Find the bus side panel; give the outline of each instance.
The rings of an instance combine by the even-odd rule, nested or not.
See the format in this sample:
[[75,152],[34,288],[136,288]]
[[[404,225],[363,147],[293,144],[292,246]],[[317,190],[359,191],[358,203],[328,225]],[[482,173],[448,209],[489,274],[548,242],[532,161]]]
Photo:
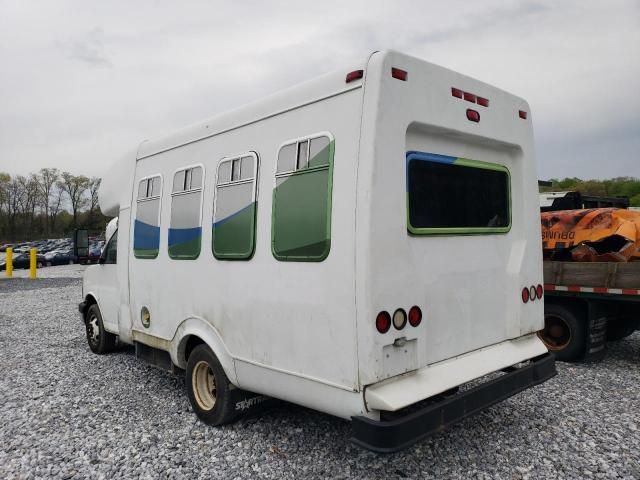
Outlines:
[[[131,275],[131,309],[135,329],[166,340],[173,339],[177,327],[186,318],[195,318],[207,322],[216,329],[231,355],[245,366],[238,373],[239,387],[260,392],[262,368],[272,369],[280,375],[303,377],[350,390],[357,390],[354,266],[355,179],[362,98],[362,89],[355,89],[243,127],[139,160],[135,183],[147,176],[161,174],[163,179],[160,219],[161,231],[158,257],[154,259],[135,258],[130,249]],[[277,261],[272,253],[272,194],[275,184],[275,171],[278,148],[286,141],[328,131],[336,141],[333,161],[330,252],[325,260],[312,262]],[[212,251],[212,221],[217,167],[221,159],[256,151],[259,160],[257,194],[255,252],[250,260],[222,260],[214,258]],[[196,164],[204,166],[201,248],[197,260],[170,259],[167,252],[167,232],[171,219],[173,176],[177,169]],[[143,327],[139,313],[144,305],[151,313],[150,327]],[[283,390],[280,398],[287,399],[287,392]],[[137,213],[134,200],[133,217]]]

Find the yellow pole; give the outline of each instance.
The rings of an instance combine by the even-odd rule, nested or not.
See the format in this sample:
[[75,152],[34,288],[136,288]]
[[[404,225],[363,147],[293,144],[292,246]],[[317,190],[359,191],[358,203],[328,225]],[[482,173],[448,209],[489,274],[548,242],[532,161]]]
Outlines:
[[31,248],[30,251],[30,269],[29,278],[31,279],[35,279],[37,274],[37,249],[35,248]]
[[12,277],[13,265],[12,260],[13,262],[12,255],[13,251],[11,247],[10,247],[6,249],[6,275],[9,279],[10,278]]

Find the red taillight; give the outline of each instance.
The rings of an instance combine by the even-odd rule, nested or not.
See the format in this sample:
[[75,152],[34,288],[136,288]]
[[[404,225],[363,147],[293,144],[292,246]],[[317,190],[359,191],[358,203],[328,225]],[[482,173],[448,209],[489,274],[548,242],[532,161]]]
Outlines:
[[519,117],[522,119],[527,119],[527,112],[525,111],[519,110]]
[[476,95],[473,94],[468,92],[464,92],[464,100],[474,103],[476,102]]
[[524,287],[521,293],[523,303],[527,303],[528,302],[530,298],[529,293],[529,288],[525,287]]
[[380,334],[383,334],[390,330],[391,324],[391,317],[389,313],[384,310],[377,315],[376,320],[376,327]]
[[396,79],[404,81],[407,81],[408,76],[408,72],[394,67],[391,70],[391,76]]
[[346,79],[346,83],[349,83],[356,80],[361,79],[363,78],[364,72],[363,70],[357,70],[351,72],[347,74]]
[[452,96],[459,98],[463,98],[463,91],[457,88],[452,87],[451,90]]
[[409,311],[408,318],[409,324],[413,327],[417,327],[421,322],[422,318],[422,314],[421,309],[417,306],[413,306]]
[[540,284],[538,284],[536,288],[536,290],[537,298],[540,299],[542,298],[544,291],[543,286]]
[[466,113],[467,119],[476,123],[480,121],[480,116],[479,112],[476,111],[471,109],[467,109]]
[[477,97],[477,104],[478,104],[482,106],[487,107],[489,106],[489,100],[485,98],[481,97]]

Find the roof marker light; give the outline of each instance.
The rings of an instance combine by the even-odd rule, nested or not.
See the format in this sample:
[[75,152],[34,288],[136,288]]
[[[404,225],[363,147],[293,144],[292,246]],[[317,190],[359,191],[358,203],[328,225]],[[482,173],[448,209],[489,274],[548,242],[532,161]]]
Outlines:
[[477,104],[478,104],[482,106],[487,107],[489,106],[489,100],[485,98],[481,97],[477,97]]
[[522,119],[527,119],[527,112],[522,110],[519,110],[519,117]]
[[452,96],[459,98],[463,98],[463,91],[457,88],[453,87],[451,89]]
[[391,72],[391,76],[396,79],[403,81],[407,81],[408,77],[408,72],[394,67],[392,67]]
[[357,70],[355,71],[349,72],[346,76],[346,83],[349,83],[356,80],[361,79],[362,79],[364,75],[364,71],[362,70]]
[[468,120],[478,123],[480,120],[480,116],[479,112],[476,111],[471,109],[467,109],[466,114]]
[[468,92],[464,92],[464,100],[474,103],[476,102],[476,95],[473,94]]

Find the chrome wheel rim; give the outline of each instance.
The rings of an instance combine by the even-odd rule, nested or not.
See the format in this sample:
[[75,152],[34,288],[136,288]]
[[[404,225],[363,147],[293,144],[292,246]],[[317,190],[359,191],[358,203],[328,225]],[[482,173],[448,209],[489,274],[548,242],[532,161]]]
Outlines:
[[215,376],[211,367],[206,361],[199,361],[195,366],[192,373],[192,388],[196,402],[201,410],[211,410],[215,405],[217,392],[216,385]]
[[98,344],[99,340],[99,325],[98,320],[96,315],[92,315],[87,322],[87,330],[89,341],[94,345]]

